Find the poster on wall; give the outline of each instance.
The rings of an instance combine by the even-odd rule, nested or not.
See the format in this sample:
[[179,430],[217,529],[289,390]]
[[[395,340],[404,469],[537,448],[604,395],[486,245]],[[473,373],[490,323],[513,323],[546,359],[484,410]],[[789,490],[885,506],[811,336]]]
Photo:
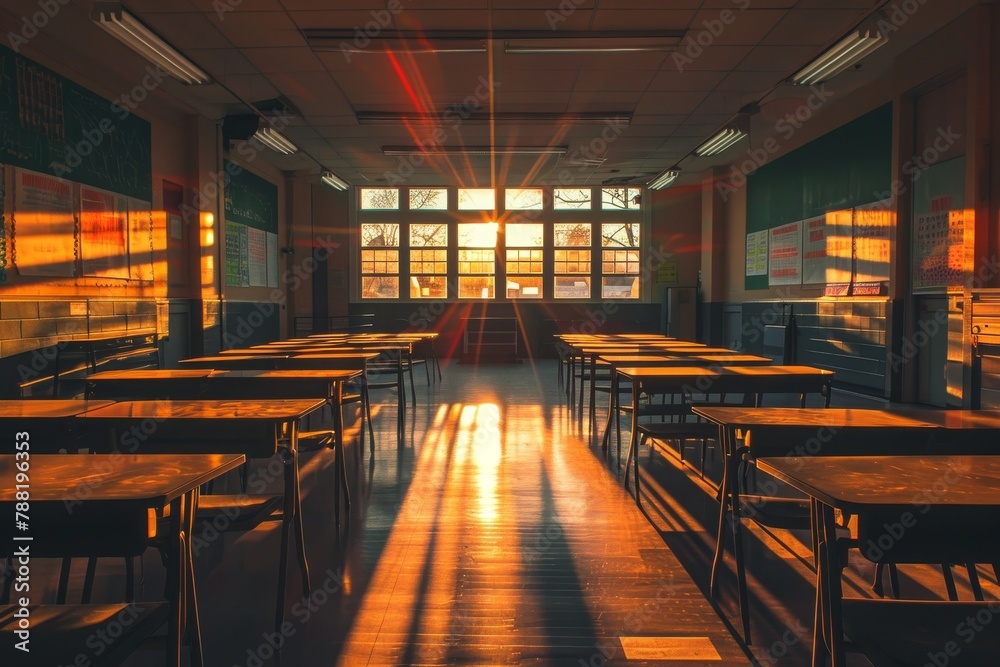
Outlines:
[[249,228],[245,225],[237,225],[240,263],[239,278],[238,287],[250,287],[249,245],[249,236],[248,232]]
[[795,222],[770,229],[769,237],[768,268],[769,285],[792,285],[801,283],[801,268],[802,264],[801,249],[801,222]]
[[128,202],[128,250],[130,278],[134,280],[153,281],[153,240],[151,203],[129,197]]
[[239,228],[243,226],[241,225],[227,221],[225,233],[225,264],[226,286],[239,286],[241,261],[239,236],[240,236]]
[[967,259],[966,248],[972,248],[972,230],[970,224],[968,244],[964,203],[965,177],[965,156],[927,167],[919,179],[914,182],[913,199],[913,289],[920,289],[961,285],[964,280]]
[[267,279],[266,286],[272,288],[278,287],[278,238],[276,234],[266,232],[267,274]]
[[129,279],[127,244],[127,198],[113,193],[83,186],[81,190],[80,223],[80,249],[83,265],[83,276]]
[[826,214],[802,221],[803,231],[802,284],[849,284],[852,278],[853,258],[852,229],[853,213],[852,209],[828,211]]
[[764,230],[758,232],[748,233],[746,244],[746,276],[760,276],[767,275],[768,271],[768,230]]
[[15,189],[13,223],[17,235],[12,236],[14,265],[20,275],[51,277],[73,277],[76,273],[76,262],[74,238],[75,226],[71,184],[66,181],[23,169],[16,169],[14,179]]
[[248,273],[249,286],[266,286],[267,282],[267,253],[266,236],[267,232],[253,228],[247,228],[248,234],[248,258],[249,262]]
[[827,236],[826,215],[821,215],[801,221],[803,238],[802,247],[802,280],[803,284],[827,283],[827,273],[829,262],[829,256],[827,246]]
[[859,283],[871,283],[890,280],[890,262],[891,256],[890,231],[894,223],[894,214],[891,208],[891,200],[885,199],[854,208],[854,235],[855,269],[854,282]]

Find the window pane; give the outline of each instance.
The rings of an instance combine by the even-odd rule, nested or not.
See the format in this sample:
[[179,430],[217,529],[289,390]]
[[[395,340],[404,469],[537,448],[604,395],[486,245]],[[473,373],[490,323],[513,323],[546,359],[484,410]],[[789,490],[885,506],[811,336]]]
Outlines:
[[529,224],[509,224],[505,225],[505,242],[507,247],[537,247],[539,248],[543,246],[543,225],[539,223],[533,223]]
[[591,252],[588,250],[555,250],[554,261],[554,273],[558,274],[563,273],[574,273],[589,274],[591,270]]
[[495,247],[498,225],[494,222],[486,223],[463,223],[458,225],[458,247],[470,247],[491,248]]
[[459,251],[459,273],[487,273],[492,274],[494,271],[495,258],[493,249],[469,250],[463,249]]
[[361,209],[390,210],[395,210],[399,208],[399,190],[395,188],[363,188],[360,190],[361,198]]
[[576,277],[556,276],[555,281],[554,298],[590,298],[590,279],[583,277]]
[[361,234],[362,246],[367,247],[399,247],[399,225],[394,223],[387,223],[383,224],[361,224]]
[[409,191],[409,208],[412,210],[447,210],[447,188],[411,188]]
[[637,188],[620,187],[622,188],[602,188],[602,200],[601,207],[606,210],[611,209],[626,210],[639,210],[641,201],[641,190]]
[[495,291],[493,276],[460,276],[458,279],[458,294],[459,298],[474,298],[493,299]]
[[464,188],[458,190],[458,210],[494,210],[496,207],[495,194],[495,190],[491,188],[486,188],[470,189]]
[[558,223],[554,225],[554,245],[557,247],[563,246],[582,247],[591,247],[591,225],[588,223]]
[[390,277],[384,276],[362,276],[362,298],[369,299],[377,299],[398,298],[399,294],[399,278],[395,276]]
[[447,297],[447,284],[445,276],[411,276],[410,281],[410,298],[433,298],[442,299]]
[[605,247],[613,246],[639,248],[639,240],[640,225],[636,223],[626,223],[622,224],[614,223],[605,223],[601,225],[602,231],[601,245]]
[[543,278],[540,276],[507,276],[507,298],[542,298],[542,284]]
[[412,224],[409,226],[410,238],[410,247],[416,247],[430,246],[435,247],[446,247],[448,243],[448,225],[444,223],[438,223],[434,224]]
[[553,206],[555,210],[578,209],[591,209],[591,189],[564,189],[556,188],[553,192]]
[[542,190],[539,188],[509,188],[505,190],[505,208],[508,210],[517,210],[542,209]]
[[612,276],[603,278],[602,283],[602,298],[639,298],[638,289],[639,280],[637,276]]

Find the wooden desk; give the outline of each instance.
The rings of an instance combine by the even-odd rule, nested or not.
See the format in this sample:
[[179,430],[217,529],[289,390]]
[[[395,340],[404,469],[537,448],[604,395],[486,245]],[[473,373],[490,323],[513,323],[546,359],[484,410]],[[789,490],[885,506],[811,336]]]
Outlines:
[[77,445],[74,432],[68,428],[65,420],[92,409],[109,405],[114,402],[107,400],[49,399],[13,399],[0,401],[0,453],[12,453],[14,445],[14,433],[27,430],[31,435],[32,452],[54,454],[63,451],[75,452]]
[[[632,430],[625,468],[625,482],[627,486],[629,466],[636,453],[638,441],[638,419],[640,412],[639,399],[642,394],[658,394],[688,395],[694,393],[707,393],[756,395],[758,406],[761,395],[771,393],[799,393],[803,400],[807,393],[816,393],[825,397],[828,404],[834,372],[806,366],[736,366],[708,367],[682,366],[664,368],[648,367],[622,367],[617,369],[617,374],[632,383]],[[638,461],[637,457],[634,481],[636,502],[640,502]]]
[[616,370],[621,367],[660,367],[701,366],[708,367],[769,365],[773,362],[770,358],[732,352],[724,353],[705,353],[700,350],[690,353],[656,349],[654,354],[591,354],[591,391],[590,395],[591,413],[591,423],[595,418],[595,400],[596,388],[595,383],[597,367],[602,363],[609,368],[610,390],[609,417],[602,441],[602,445],[606,452],[609,445],[611,414],[615,416],[617,433],[620,442],[620,406],[618,400],[620,385]]
[[[203,662],[191,539],[200,486],[238,467],[246,459],[241,455],[44,455],[34,454],[27,458],[31,503],[27,530],[17,531],[13,520],[0,523],[0,539],[4,545],[28,544],[33,556],[48,557],[101,555],[109,549],[120,551],[114,555],[135,555],[142,552],[156,533],[151,531],[151,516],[163,518],[170,509],[170,527],[167,539],[167,597],[171,610],[168,623],[167,664],[180,667],[183,623],[186,618],[191,635],[191,653],[193,663],[200,666]],[[15,461],[15,455],[0,455],[0,514],[13,518],[15,513],[18,465],[25,462],[24,456]],[[29,542],[21,542],[26,535],[34,538]],[[71,502],[74,511],[66,511]]]
[[[710,576],[710,594],[715,595],[725,547],[726,514],[731,512],[733,519],[730,524],[734,541],[734,554],[739,603],[744,637],[748,642],[750,637],[748,592],[742,544],[740,477],[739,469],[746,453],[758,456],[863,454],[870,453],[911,453],[927,446],[935,425],[915,417],[919,413],[905,413],[896,411],[844,408],[783,408],[695,406],[691,412],[719,426],[719,442],[723,457],[723,476],[719,491],[720,504],[715,547]],[[872,449],[872,438],[863,436],[871,432],[886,433],[888,428],[901,437],[896,451],[886,451],[894,442],[886,439],[878,450]],[[753,440],[755,452],[737,443],[749,429],[758,435]],[[780,434],[780,437],[769,437],[769,433]],[[842,430],[841,438],[833,439]],[[919,442],[915,435],[922,432]]]
[[[286,572],[291,530],[295,533],[303,595],[308,596],[310,591],[301,508],[298,457],[298,421],[327,403],[321,399],[271,399],[266,400],[178,400],[124,401],[84,413],[75,417],[93,433],[105,435],[92,438],[93,447],[98,451],[112,446],[128,453],[200,454],[206,452],[243,454],[248,458],[269,458],[278,453],[283,461],[283,517],[280,544],[279,572]],[[279,577],[276,628],[283,622],[284,577]]]
[[[691,412],[719,425],[719,436],[725,459],[716,545],[711,572],[710,591],[714,594],[724,549],[724,534],[727,512],[740,517],[739,467],[746,456],[752,458],[783,456],[859,456],[925,454],[997,454],[1000,450],[996,434],[1000,424],[1000,411],[947,410],[904,408],[899,409],[807,408],[760,408],[697,406]],[[737,517],[731,524],[734,538],[737,580],[745,633],[748,637],[747,599],[740,522]],[[738,443],[745,433],[753,433],[754,437],[741,447]]]
[[[859,515],[859,543],[863,546],[882,529],[884,519],[895,517],[903,528],[891,549],[898,549],[918,531],[940,532],[941,560],[929,562],[990,562],[996,558],[995,541],[1000,494],[1000,456],[904,456],[824,457],[760,458],[756,464],[762,470],[810,497],[814,530],[814,552],[819,554],[812,659],[814,667],[825,664],[828,653],[835,667],[845,665],[843,630],[841,573],[846,564],[841,558],[834,517],[835,509]],[[988,624],[981,630],[991,637],[976,637],[974,642],[961,644],[960,662],[964,665],[987,665],[996,662],[995,648],[1000,627]],[[917,647],[909,653],[921,663],[928,657],[918,632],[909,635]],[[933,526],[923,525],[925,508],[935,513]],[[955,626],[941,628],[943,636],[958,638]],[[944,647],[931,639],[930,651],[940,651]],[[894,605],[881,604],[880,613],[889,613]],[[863,604],[876,604],[894,601],[854,601]],[[987,524],[978,521],[987,516]],[[941,602],[943,608],[953,603]]]

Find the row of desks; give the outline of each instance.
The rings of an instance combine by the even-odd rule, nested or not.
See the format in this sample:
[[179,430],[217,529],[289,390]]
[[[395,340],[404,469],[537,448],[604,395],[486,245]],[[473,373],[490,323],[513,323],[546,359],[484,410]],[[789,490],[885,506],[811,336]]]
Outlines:
[[[151,520],[170,516],[168,560],[168,600],[171,607],[167,664],[180,664],[181,619],[187,619],[191,635],[192,662],[201,665],[201,647],[190,545],[199,487],[250,459],[281,455],[283,478],[280,572],[285,570],[294,532],[304,596],[311,592],[302,523],[298,457],[299,421],[328,404],[333,408],[335,445],[339,473],[344,463],[342,401],[344,383],[360,376],[361,370],[228,371],[185,369],[179,370],[111,371],[89,377],[92,392],[109,396],[138,395],[157,400],[52,400],[0,401],[0,422],[6,443],[13,446],[15,433],[28,433],[25,451],[2,452],[0,511],[16,508],[19,465],[30,470],[30,495],[37,531],[38,556],[92,555],[102,542],[97,536],[132,535],[125,551],[137,549],[140,537],[144,548],[155,536]],[[284,577],[279,575],[276,628],[283,622]],[[7,523],[0,526],[5,545],[16,543]],[[134,517],[133,525],[108,524],[108,517]],[[81,448],[107,454],[46,454],[62,450],[73,452]],[[216,396],[197,400],[162,400],[167,396]],[[80,538],[76,543],[56,539],[69,533]],[[266,398],[280,394],[301,396],[297,399]]]
[[[913,608],[897,601],[843,600],[840,581],[848,551],[834,521],[835,511],[857,515],[859,536],[851,545],[886,544],[885,525],[910,525],[926,512],[938,512],[937,540],[929,540],[938,560],[918,562],[996,562],[1000,537],[1000,459],[996,435],[1000,426],[1000,412],[914,409],[872,410],[829,408],[764,408],[751,399],[746,406],[693,405],[692,413],[717,425],[725,460],[719,497],[720,507],[710,587],[714,594],[728,524],[733,530],[743,632],[749,642],[749,617],[739,518],[743,509],[740,492],[741,466],[753,464],[809,498],[809,517],[817,575],[812,665],[845,665],[844,628],[870,640],[897,617],[909,619]],[[736,366],[697,349],[686,350],[674,342],[648,337],[638,346],[633,339],[578,337],[565,342],[572,355],[591,364],[591,379],[600,363],[609,366],[611,402],[603,442],[607,448],[622,381],[632,384],[632,430],[629,459],[636,449],[641,396],[660,393],[677,395],[743,393],[755,396],[769,392],[821,392],[828,406],[832,373],[804,367],[756,366],[753,360],[740,358]],[[947,603],[917,606],[916,619],[926,612],[928,625],[903,632],[888,652],[902,664],[922,664],[933,656],[946,656],[950,664],[982,665],[994,661],[1000,642],[1000,628],[982,628],[974,646],[945,642],[962,613],[995,613],[995,602]],[[871,606],[875,609],[859,615],[861,622],[849,623],[854,613]],[[775,499],[755,497],[754,503],[779,502]],[[637,465],[634,487],[639,500]],[[943,511],[951,520],[939,521]]]

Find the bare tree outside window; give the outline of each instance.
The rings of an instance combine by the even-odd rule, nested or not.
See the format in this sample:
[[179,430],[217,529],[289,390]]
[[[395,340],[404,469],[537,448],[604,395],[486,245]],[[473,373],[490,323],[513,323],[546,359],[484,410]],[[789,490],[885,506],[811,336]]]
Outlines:
[[637,223],[605,223],[601,225],[602,234],[601,243],[602,247],[616,247],[639,248],[639,241],[640,225]]
[[447,210],[447,188],[414,188],[409,190],[409,206],[410,210]]
[[361,195],[361,209],[386,210],[397,210],[399,207],[399,190],[394,188],[362,188],[360,193]]
[[399,247],[399,224],[393,223],[378,223],[376,224],[361,224],[361,238],[363,247]]
[[640,188],[621,187],[617,188],[602,188],[602,209],[636,210],[640,208],[641,200],[641,192]]
[[568,209],[590,209],[592,202],[591,189],[563,189],[557,188],[553,190],[553,207],[555,210]]

